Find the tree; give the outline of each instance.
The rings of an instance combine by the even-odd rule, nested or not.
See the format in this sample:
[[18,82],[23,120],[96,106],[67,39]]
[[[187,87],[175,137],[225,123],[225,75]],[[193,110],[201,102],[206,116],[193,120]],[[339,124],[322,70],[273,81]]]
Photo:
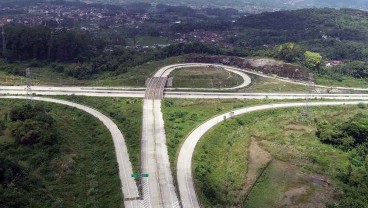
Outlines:
[[322,56],[318,53],[313,52],[309,51],[306,51],[304,54],[304,65],[308,68],[312,70],[317,70],[319,74],[320,67],[322,62]]
[[14,107],[10,112],[10,116],[12,121],[10,129],[13,136],[14,136],[16,144],[30,145],[39,143],[48,145],[56,143],[56,130],[53,125],[55,120],[48,114],[47,110],[41,105],[33,105],[25,104],[27,105],[18,106]]
[[302,59],[304,50],[298,45],[294,43],[288,42],[290,43],[287,43],[277,46],[274,52],[275,53],[275,57],[286,61],[289,62],[296,62]]

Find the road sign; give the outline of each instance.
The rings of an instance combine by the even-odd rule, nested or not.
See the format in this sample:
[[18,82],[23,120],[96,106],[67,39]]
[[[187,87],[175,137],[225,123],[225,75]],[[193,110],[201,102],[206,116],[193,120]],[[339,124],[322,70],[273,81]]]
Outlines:
[[131,177],[136,178],[149,177],[149,174],[131,174]]

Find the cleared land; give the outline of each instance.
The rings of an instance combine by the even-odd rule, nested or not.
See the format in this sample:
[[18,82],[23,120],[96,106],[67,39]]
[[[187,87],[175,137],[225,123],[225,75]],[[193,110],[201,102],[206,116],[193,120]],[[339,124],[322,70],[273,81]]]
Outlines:
[[[361,112],[368,112],[356,106],[345,106],[341,107],[314,107],[310,109],[310,115],[312,119],[306,119],[301,116],[304,109],[293,108],[289,109],[270,110],[253,113],[228,120],[210,131],[198,144],[194,157],[194,174],[197,191],[201,204],[205,207],[222,207],[226,205],[249,207],[283,207],[287,206],[310,207],[318,207],[335,201],[338,194],[337,188],[339,183],[337,179],[338,175],[347,171],[349,163],[349,158],[347,153],[328,145],[321,143],[316,136],[316,121],[328,121],[345,120]],[[257,161],[252,158],[250,148],[260,148],[272,156],[273,160],[265,159],[258,160],[261,164],[269,164],[256,166]],[[255,171],[250,169],[257,167],[257,183],[249,184],[249,173]],[[251,146],[251,142],[256,142],[258,147]],[[251,185],[250,192],[244,191]],[[332,185],[327,185],[325,181],[329,181]]]
[[174,77],[174,82],[173,80],[174,87],[181,88],[179,87],[186,88],[226,88],[235,87],[243,83],[242,77],[238,75],[223,69],[219,69],[214,67],[188,67],[186,68],[181,68],[174,71],[170,74]]
[[[24,206],[41,207],[82,207],[86,206],[109,207],[122,207],[121,201],[122,197],[120,186],[120,180],[118,174],[118,169],[111,135],[101,122],[92,116],[80,110],[60,105],[41,102],[53,117],[58,134],[58,143],[50,147],[30,146],[15,147],[12,135],[7,130],[3,131],[0,137],[1,154],[3,158],[17,164],[26,171],[22,173],[26,176],[22,184],[30,184],[26,187],[0,187],[4,190],[8,190],[0,197],[15,197],[10,200],[15,207],[17,203]],[[0,115],[2,122],[7,117],[6,115],[13,106],[24,104],[27,101],[15,100],[0,100]]]

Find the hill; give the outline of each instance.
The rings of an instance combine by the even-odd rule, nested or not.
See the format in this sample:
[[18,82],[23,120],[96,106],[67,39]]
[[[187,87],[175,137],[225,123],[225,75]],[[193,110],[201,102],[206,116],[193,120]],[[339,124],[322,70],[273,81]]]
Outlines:
[[[322,1],[316,0],[230,0],[226,1],[218,0],[185,0],[181,1],[171,0],[140,0],[140,2],[150,3],[157,4],[162,3],[166,4],[187,6],[202,7],[227,7],[237,8],[243,10],[248,11],[252,10],[256,12],[265,11],[273,11],[283,9],[295,9],[317,7],[342,8],[368,9],[368,5],[365,0],[354,0],[350,1],[346,0],[326,0]],[[79,0],[87,3],[108,3],[113,4],[134,3],[138,2],[134,0]]]

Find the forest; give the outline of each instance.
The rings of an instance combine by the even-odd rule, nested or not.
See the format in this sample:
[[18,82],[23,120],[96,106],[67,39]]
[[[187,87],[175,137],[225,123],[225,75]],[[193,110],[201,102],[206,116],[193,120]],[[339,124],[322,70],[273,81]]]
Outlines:
[[[112,142],[111,135],[103,124],[92,116],[79,110],[60,105],[48,103],[43,103],[33,100],[24,101],[18,100],[4,100],[1,101],[0,121],[0,207],[84,207],[88,206],[105,207],[120,207],[122,196],[117,164]],[[91,132],[87,136],[85,132]]]
[[[108,23],[101,25],[100,31],[96,32],[46,26],[27,26],[16,24],[9,24],[5,26],[6,34],[6,53],[1,55],[8,63],[25,61],[37,64],[50,64],[54,70],[79,79],[89,79],[93,75],[108,71],[118,73],[124,73],[132,67],[154,60],[159,60],[169,57],[193,53],[236,56],[261,56],[275,58],[303,65],[310,69],[314,73],[337,78],[341,75],[362,78],[367,78],[368,46],[368,12],[351,9],[306,9],[290,11],[271,12],[253,15],[242,14],[233,9],[203,9],[197,10],[183,6],[177,7],[158,4],[153,11],[147,4],[131,4],[132,14],[136,15],[148,12],[149,18],[146,22],[135,25],[121,25],[121,29],[113,31]],[[194,41],[175,42],[179,34],[185,35],[200,31],[214,33],[223,36],[223,40],[218,42]],[[151,37],[164,38],[172,42],[165,47],[138,46],[135,41],[141,37]],[[306,64],[304,60],[306,50],[318,54],[322,57],[318,64]],[[345,65],[328,68],[323,67],[324,63],[332,60],[342,61]],[[296,47],[291,51],[283,50],[284,55],[280,54],[280,49],[288,44]],[[17,71],[3,66],[1,70],[13,73]],[[57,63],[69,63],[74,65],[59,67]],[[167,19],[173,19],[181,24],[173,23]],[[127,43],[133,40],[135,44],[132,46]]]
[[[9,110],[0,121],[0,136],[6,132],[10,132],[13,141],[4,144],[4,141],[1,141],[0,162],[2,164],[0,168],[0,198],[1,206],[6,207],[23,207],[31,204],[36,205],[31,201],[34,197],[33,194],[43,192],[40,188],[45,184],[44,180],[50,180],[46,178],[38,177],[35,173],[35,168],[39,168],[41,175],[47,176],[48,163],[43,163],[58,156],[60,147],[59,143],[57,130],[54,125],[54,120],[50,115],[48,109],[41,105],[34,105],[26,104],[17,106]],[[44,200],[50,196],[40,194]],[[33,150],[38,150],[39,154],[32,154]],[[23,160],[23,165],[18,162]]]

